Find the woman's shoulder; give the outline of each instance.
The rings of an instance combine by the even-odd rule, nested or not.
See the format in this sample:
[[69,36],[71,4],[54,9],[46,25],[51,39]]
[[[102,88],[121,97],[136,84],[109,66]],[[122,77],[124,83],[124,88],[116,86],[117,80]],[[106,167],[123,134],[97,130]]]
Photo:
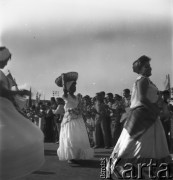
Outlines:
[[142,77],[137,78],[136,83],[138,83],[140,85],[145,84],[143,85],[148,85],[150,81],[148,77],[140,76]]

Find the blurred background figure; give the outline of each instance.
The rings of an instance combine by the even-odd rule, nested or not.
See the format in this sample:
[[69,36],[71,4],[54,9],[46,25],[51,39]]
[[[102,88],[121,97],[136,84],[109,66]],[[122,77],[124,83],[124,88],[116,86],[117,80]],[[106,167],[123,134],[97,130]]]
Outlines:
[[109,128],[110,127],[110,123],[107,119],[108,115],[108,110],[107,106],[104,102],[104,98],[103,93],[97,93],[96,96],[95,106],[94,106],[96,111],[95,120],[95,132],[94,130],[95,136],[95,144],[94,148],[96,148],[103,147],[107,149],[110,148],[111,144],[110,142],[111,140]]
[[45,137],[44,141],[47,142],[55,142],[55,133],[54,126],[55,128],[54,120],[54,116],[52,108],[52,105],[50,101],[49,100],[46,104],[46,110],[44,119],[45,119],[44,133]]
[[54,122],[56,126],[54,127],[56,128],[55,131],[55,142],[58,143],[59,143],[59,137],[61,125],[62,120],[65,112],[64,107],[65,103],[63,99],[59,97],[57,98],[56,99],[57,108],[52,110],[54,115]]
[[172,114],[171,110],[172,106],[170,103],[170,94],[169,90],[165,90],[161,92],[161,96],[163,100],[162,102],[161,100],[161,105],[160,118],[164,128],[166,136],[169,149],[170,151],[171,145],[171,118]]
[[[23,96],[24,95],[30,95],[28,90],[24,90],[18,91],[20,90],[11,91],[8,79],[2,71],[0,70],[0,105],[1,103],[0,110],[0,133],[1,131],[0,140],[1,143],[0,148],[0,160],[1,164],[0,171],[0,179],[5,180],[13,179],[17,179],[26,175],[40,168],[44,161],[44,149],[43,134],[39,128],[23,116],[23,115],[19,110],[16,105],[15,98],[13,98],[17,95]],[[0,69],[5,69],[4,68],[8,62],[11,58],[11,54],[9,50],[5,47],[0,47]]]

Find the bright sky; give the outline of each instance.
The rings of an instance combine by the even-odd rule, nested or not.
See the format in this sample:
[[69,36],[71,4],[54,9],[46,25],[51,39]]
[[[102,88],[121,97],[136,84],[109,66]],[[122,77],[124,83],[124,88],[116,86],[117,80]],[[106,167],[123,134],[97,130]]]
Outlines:
[[94,96],[96,92],[101,91],[116,93],[121,94],[123,89],[127,88],[131,89],[134,82],[137,76],[132,70],[132,62],[142,55],[149,55],[152,59],[151,63],[153,71],[153,74],[151,78],[161,91],[164,87],[163,84],[167,73],[171,74],[172,70],[172,47],[173,43],[172,38],[172,17],[171,12],[172,4],[171,0],[75,0],[1,0],[0,5],[0,40],[0,44],[9,48],[12,53],[12,59],[6,68],[9,69],[20,87],[27,88],[31,86],[34,92],[38,91],[48,99],[52,96],[52,91],[60,91],[60,95],[63,91],[55,85],[54,81],[61,73],[71,71],[77,71],[79,75],[77,86],[77,93],[87,94]]

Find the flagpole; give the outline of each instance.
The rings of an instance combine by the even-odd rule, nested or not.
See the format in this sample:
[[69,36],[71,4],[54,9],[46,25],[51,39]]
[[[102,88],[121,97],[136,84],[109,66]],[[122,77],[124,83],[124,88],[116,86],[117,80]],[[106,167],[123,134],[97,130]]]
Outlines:
[[29,105],[28,103],[29,107],[32,107],[32,95],[31,88],[30,86],[30,90],[29,101]]
[[168,87],[169,94],[169,98],[171,98],[171,89],[170,80],[170,76],[171,75],[167,74],[168,84],[167,89]]

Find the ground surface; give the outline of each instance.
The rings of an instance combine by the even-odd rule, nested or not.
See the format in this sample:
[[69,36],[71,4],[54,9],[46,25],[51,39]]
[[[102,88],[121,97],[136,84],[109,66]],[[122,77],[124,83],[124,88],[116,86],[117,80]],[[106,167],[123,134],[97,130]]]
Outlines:
[[59,160],[57,156],[57,151],[58,145],[54,143],[45,143],[45,162],[43,166],[37,171],[25,177],[20,179],[21,180],[100,180],[101,168],[101,158],[109,157],[112,151],[112,149],[95,149],[94,158],[90,160],[82,161],[80,161],[80,165],[70,165],[65,161],[59,161]]

